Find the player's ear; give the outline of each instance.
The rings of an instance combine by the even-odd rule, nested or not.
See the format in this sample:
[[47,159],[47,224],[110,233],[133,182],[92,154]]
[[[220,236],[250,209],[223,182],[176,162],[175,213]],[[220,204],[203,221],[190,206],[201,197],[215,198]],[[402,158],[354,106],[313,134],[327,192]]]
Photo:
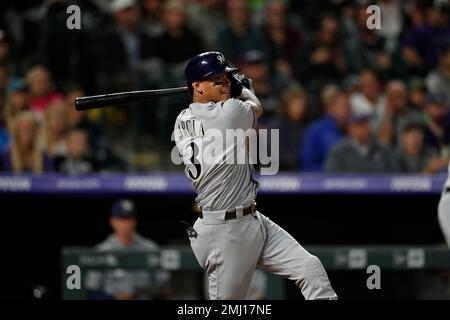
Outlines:
[[200,94],[203,94],[203,91],[201,82],[194,81],[192,84],[194,92],[196,92]]

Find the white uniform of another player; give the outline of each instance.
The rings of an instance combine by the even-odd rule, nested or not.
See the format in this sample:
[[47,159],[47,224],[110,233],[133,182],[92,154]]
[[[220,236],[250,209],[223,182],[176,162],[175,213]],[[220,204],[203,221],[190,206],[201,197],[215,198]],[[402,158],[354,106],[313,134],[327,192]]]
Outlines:
[[[219,131],[226,138],[226,129],[249,129],[256,126],[255,106],[260,102],[248,89],[244,89],[240,100],[232,98],[222,102],[194,103],[180,113],[176,121],[174,131],[175,141],[186,166],[186,175],[192,181],[198,195],[196,200],[202,211],[193,228],[197,234],[190,236],[191,246],[199,264],[208,272],[209,286],[209,295],[211,299],[245,299],[254,272],[257,267],[293,280],[300,289],[306,299],[337,299],[337,295],[332,288],[326,273],[319,259],[308,252],[288,233],[268,218],[256,210],[254,202],[258,184],[252,177],[253,166],[247,163],[236,164],[237,150],[246,146],[245,140],[235,141],[223,149],[223,142],[215,138]],[[223,65],[225,58],[219,53],[206,53],[207,59],[201,61],[201,66],[215,62],[215,57]],[[212,155],[215,161],[204,162],[200,154]]]
[[438,207],[438,217],[441,229],[445,237],[447,244],[450,249],[450,165],[449,163],[448,173],[448,177],[443,189],[440,201]]

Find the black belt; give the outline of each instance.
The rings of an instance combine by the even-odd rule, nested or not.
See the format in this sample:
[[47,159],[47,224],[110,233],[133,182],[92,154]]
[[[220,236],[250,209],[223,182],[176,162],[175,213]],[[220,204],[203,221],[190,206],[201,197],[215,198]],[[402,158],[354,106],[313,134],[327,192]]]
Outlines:
[[[256,202],[252,202],[252,203],[250,206],[243,208],[243,216],[244,216],[255,213],[256,211]],[[232,209],[234,210],[230,210],[225,213],[225,220],[228,220],[237,219],[237,216],[236,209]],[[199,216],[202,220],[203,218],[203,214],[204,213],[200,212]]]

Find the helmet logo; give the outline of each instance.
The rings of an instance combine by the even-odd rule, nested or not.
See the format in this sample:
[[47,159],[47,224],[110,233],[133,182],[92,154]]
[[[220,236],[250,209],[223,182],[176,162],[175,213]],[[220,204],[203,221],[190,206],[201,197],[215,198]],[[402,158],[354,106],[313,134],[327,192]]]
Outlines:
[[225,57],[221,54],[219,55],[217,55],[217,59],[219,60],[220,64],[224,64],[225,62]]

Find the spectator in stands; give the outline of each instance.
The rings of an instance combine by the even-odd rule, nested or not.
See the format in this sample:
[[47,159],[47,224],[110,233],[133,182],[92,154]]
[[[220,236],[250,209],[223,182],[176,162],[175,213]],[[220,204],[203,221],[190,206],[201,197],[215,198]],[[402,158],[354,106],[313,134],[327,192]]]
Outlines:
[[308,116],[308,97],[307,93],[303,88],[297,87],[288,87],[282,93],[278,110],[279,114],[270,122],[269,127],[273,129],[279,129],[279,168],[282,170],[288,170],[293,171],[298,170],[298,166],[301,161],[301,156],[299,147],[302,143]]
[[435,149],[424,144],[423,125],[417,122],[411,121],[404,124],[401,131],[400,142],[399,148],[395,151],[395,157],[396,167],[399,172],[414,173],[435,173],[447,168],[449,157],[446,158],[438,155]]
[[420,119],[420,114],[419,112],[408,107],[407,102],[407,89],[405,84],[398,80],[392,80],[387,84],[386,95],[386,106],[384,118],[382,122],[380,130],[378,134],[379,141],[387,146],[395,147],[399,141],[401,129],[406,123],[414,120],[419,121]]
[[22,79],[16,78],[18,79],[11,79],[8,88],[8,94],[5,105],[3,118],[7,128],[11,129],[13,120],[15,115],[22,111],[29,110],[28,96],[28,92],[26,84]]
[[334,83],[339,81],[341,77],[345,72],[346,68],[343,55],[341,38],[338,20],[333,15],[325,14],[321,19],[319,28],[313,37],[311,41],[303,46],[299,60],[296,67],[296,73],[298,78],[308,89],[314,93],[319,91],[324,85],[330,82]]
[[353,73],[359,73],[365,68],[371,68],[375,70],[385,72],[389,70],[391,66],[391,59],[389,55],[385,50],[385,40],[373,29],[369,29],[367,26],[367,22],[372,13],[367,11],[367,5],[358,5],[355,12],[355,21],[354,30],[344,39],[345,57],[345,62],[348,67],[348,72]]
[[[426,13],[427,1],[420,0],[416,1],[417,0],[405,3],[403,7],[406,20],[409,21],[409,28],[423,26],[425,23],[426,17]],[[407,31],[406,29],[402,29],[403,32]]]
[[246,52],[253,50],[263,50],[264,48],[261,34],[251,24],[251,13],[249,10],[249,3],[245,0],[231,0],[226,3],[227,20],[226,24],[219,32],[216,44],[217,51],[222,52],[228,60],[236,65]]
[[424,117],[426,122],[425,133],[425,140],[426,144],[432,146],[438,150],[441,151],[450,145],[450,111],[446,103],[446,97],[443,95],[437,95],[429,94],[428,97]]
[[158,38],[157,47],[158,56],[170,67],[182,70],[173,76],[175,77],[181,77],[184,72],[184,65],[187,60],[199,53],[203,51],[203,45],[201,40],[197,33],[188,28],[186,20],[186,7],[182,0],[168,0],[163,7],[163,17],[164,33]]
[[30,106],[28,102],[28,92],[27,87],[25,83],[22,79],[16,78],[18,79],[11,79],[8,86],[8,94],[6,99],[4,111],[3,116],[4,121],[7,128],[11,128],[12,122],[15,115],[22,111],[30,110],[29,109]]
[[348,95],[342,92],[336,91],[327,98],[328,102],[325,106],[325,115],[310,125],[306,132],[301,152],[303,160],[303,164],[300,168],[304,171],[322,171],[325,160],[331,148],[341,140],[345,135],[345,130],[351,110],[349,99]]
[[439,64],[438,68],[429,73],[426,80],[427,89],[429,93],[436,95],[444,95],[447,103],[450,107],[450,39],[449,44],[439,61]]
[[[10,134],[8,130],[0,123],[0,154],[3,154],[6,150],[8,146],[10,139]],[[0,161],[0,169],[1,167],[1,159]]]
[[420,78],[413,78],[409,83],[408,104],[410,105],[411,109],[415,110],[419,112],[424,112],[426,106],[427,100],[427,89],[424,81]]
[[261,124],[263,123],[275,113],[278,102],[278,97],[277,92],[280,92],[286,84],[283,80],[275,75],[271,78],[270,72],[268,66],[267,59],[263,51],[257,50],[250,50],[243,55],[239,66],[242,73],[243,73],[252,80],[252,85],[258,98],[265,107],[265,115],[260,120]]
[[89,139],[88,142],[88,148],[93,159],[92,160],[96,163],[98,167],[104,170],[124,170],[124,165],[121,160],[113,152],[110,141],[99,125],[88,118],[86,111],[77,111],[74,107],[74,102],[77,97],[85,96],[84,90],[76,85],[71,85],[66,89],[65,96],[65,105],[68,116],[68,122],[70,130],[76,129],[80,129],[85,132]]
[[0,112],[3,113],[7,92],[7,88],[9,79],[9,74],[7,68],[4,64],[0,63]]
[[141,0],[140,4],[142,24],[144,30],[149,37],[156,38],[160,36],[163,32],[164,28],[161,19],[162,12],[162,8],[163,0]]
[[391,172],[396,171],[395,165],[392,157],[388,149],[378,143],[372,136],[372,131],[370,119],[370,115],[362,113],[359,114],[354,112],[350,117],[347,127],[348,134],[348,138],[344,139],[334,146],[328,155],[325,166],[326,172],[353,173],[351,172],[370,173],[374,173]]
[[87,132],[80,129],[71,129],[68,133],[65,139],[65,147],[66,151],[64,155],[59,155],[54,158],[54,165],[55,171],[67,174],[85,174],[94,172],[100,169],[95,159],[91,156],[89,151],[88,136]]
[[445,47],[449,45],[450,41],[450,27],[448,14],[444,2],[440,1],[430,6],[426,10],[426,14],[424,24],[420,25],[413,25],[411,28],[406,30],[403,42],[403,56],[409,68],[409,73],[414,75],[425,76],[429,68],[433,68],[437,66],[439,58],[442,54]]
[[138,84],[138,70],[143,58],[155,54],[155,42],[145,34],[138,22],[138,14],[135,0],[112,0],[111,6],[114,22],[112,26],[104,31],[99,37],[98,46],[100,70],[99,80],[102,90],[107,91],[116,92],[136,89]]
[[[86,277],[86,287],[88,290],[88,299],[116,300],[145,299],[168,299],[171,294],[168,284],[170,277],[170,273],[163,271],[137,270],[112,269],[104,272],[96,271],[90,271]],[[134,203],[130,200],[126,199],[120,199],[115,201],[111,209],[109,221],[110,225],[113,230],[113,234],[109,235],[105,240],[95,247],[100,252],[150,252],[159,250],[159,245],[153,241],[142,236],[136,232],[137,222],[137,210]]]
[[67,110],[63,102],[53,104],[48,107],[45,112],[45,117],[41,127],[40,140],[41,147],[53,158],[57,156],[61,156],[65,155],[66,149],[65,142],[66,135],[69,128],[69,120]]
[[60,102],[63,100],[63,96],[55,91],[54,88],[50,73],[44,66],[39,65],[33,67],[29,69],[26,75],[26,80],[29,90],[30,108],[35,114],[38,120],[41,121],[48,106],[54,103]]
[[6,30],[0,29],[0,64],[5,66],[8,73],[12,75],[16,74],[17,73],[16,62],[12,53],[11,50],[10,40],[5,31]]
[[200,32],[199,35],[206,51],[216,51],[216,43],[219,31],[219,30],[223,28],[225,23],[220,0],[198,0],[200,1],[191,2],[187,9],[187,22],[189,27],[193,30],[199,31],[202,30],[208,30],[208,32]]
[[371,115],[372,127],[375,132],[379,132],[381,124],[385,116],[386,101],[384,96],[380,79],[378,73],[371,69],[364,69],[360,74],[359,80],[360,92],[353,93],[351,96],[351,104],[352,110],[356,113],[366,113]]
[[266,16],[265,23],[263,27],[263,34],[265,42],[268,47],[268,62],[271,69],[271,73],[276,70],[277,73],[282,75],[287,79],[293,78],[293,73],[292,66],[297,62],[302,39],[300,32],[290,26],[288,19],[288,15],[286,11],[286,4],[280,0],[271,0],[266,3],[265,16]]
[[289,1],[289,11],[292,16],[292,19],[299,19],[298,24],[309,33],[310,32],[317,28],[320,23],[321,14],[323,14],[325,10],[335,15],[339,14],[339,8],[345,5],[354,5],[352,1],[319,0],[315,2],[313,1]]
[[398,41],[403,27],[403,23],[402,0],[379,0],[375,2],[379,6],[383,16],[380,23],[381,23],[380,29],[374,29],[383,39],[385,44],[384,48],[388,53],[392,53],[398,46]]
[[[61,87],[65,82],[77,76],[80,59],[79,53],[87,46],[85,33],[92,32],[91,26],[95,20],[89,14],[90,1],[83,1],[81,20],[81,29],[77,33],[65,26],[69,20],[69,16],[67,11],[69,4],[64,1],[43,1],[44,4],[40,7],[39,13],[33,18],[38,20],[36,27],[38,42],[36,49],[33,53],[35,62],[46,66],[52,76],[52,80],[56,85],[57,88]],[[91,73],[90,77],[93,77]]]
[[90,148],[96,149],[104,147],[109,146],[109,143],[101,141],[107,139],[101,130],[101,128],[87,117],[87,111],[77,111],[74,106],[75,98],[85,96],[84,90],[76,85],[73,85],[68,87],[65,93],[65,105],[67,110],[69,127],[72,129],[77,128],[84,130],[88,133],[90,142],[89,141]]
[[26,85],[22,79],[11,79],[8,84],[7,95],[4,108],[3,110],[3,114],[0,114],[0,153],[5,151],[10,141],[10,133],[12,130],[12,124],[14,116],[20,112],[24,111],[29,109],[28,99]]
[[6,152],[2,156],[2,161],[3,170],[11,172],[20,173],[28,172],[33,173],[39,173],[52,170],[52,162],[49,156],[39,148],[37,137],[38,129],[38,123],[33,114],[29,111],[23,111],[15,116],[12,126],[12,136],[10,145]]

